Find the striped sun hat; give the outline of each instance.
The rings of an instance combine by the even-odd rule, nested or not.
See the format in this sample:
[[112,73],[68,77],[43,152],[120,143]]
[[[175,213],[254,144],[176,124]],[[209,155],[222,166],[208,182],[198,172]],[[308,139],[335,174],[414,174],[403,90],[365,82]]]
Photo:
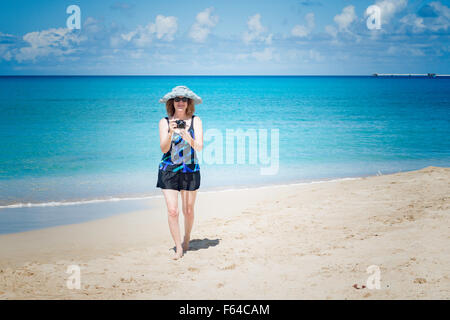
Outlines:
[[170,99],[177,97],[177,96],[186,97],[193,100],[194,104],[198,104],[202,103],[202,99],[186,86],[177,86],[173,88],[171,92],[167,93],[164,97],[159,100],[160,103],[165,103]]

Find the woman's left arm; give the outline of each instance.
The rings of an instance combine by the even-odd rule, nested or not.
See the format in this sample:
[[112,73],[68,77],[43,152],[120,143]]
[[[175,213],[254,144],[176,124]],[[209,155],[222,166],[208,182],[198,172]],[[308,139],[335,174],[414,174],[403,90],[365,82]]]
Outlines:
[[193,119],[194,123],[194,127],[195,139],[193,139],[189,133],[185,130],[182,131],[182,138],[190,144],[193,149],[197,151],[201,151],[203,148],[203,131],[201,119],[197,116]]

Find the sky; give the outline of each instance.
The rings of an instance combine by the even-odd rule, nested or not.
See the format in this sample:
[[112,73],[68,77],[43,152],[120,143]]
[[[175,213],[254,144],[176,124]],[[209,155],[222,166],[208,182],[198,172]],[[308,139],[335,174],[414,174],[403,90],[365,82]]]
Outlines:
[[[375,73],[425,73],[450,74],[450,0],[431,1],[413,0],[287,0],[274,1],[260,0],[175,0],[87,1],[37,0],[0,1],[0,75],[369,75]],[[77,5],[80,11],[78,28],[72,10],[67,13],[67,7]],[[367,15],[367,9],[374,5],[379,16]]]

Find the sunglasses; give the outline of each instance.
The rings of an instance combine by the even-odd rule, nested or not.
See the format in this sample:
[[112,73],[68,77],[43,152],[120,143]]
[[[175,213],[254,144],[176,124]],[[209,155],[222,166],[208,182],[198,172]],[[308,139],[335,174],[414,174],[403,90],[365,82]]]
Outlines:
[[175,102],[184,101],[182,102],[187,102],[188,100],[189,99],[185,97],[179,98],[181,97],[175,97],[174,100]]

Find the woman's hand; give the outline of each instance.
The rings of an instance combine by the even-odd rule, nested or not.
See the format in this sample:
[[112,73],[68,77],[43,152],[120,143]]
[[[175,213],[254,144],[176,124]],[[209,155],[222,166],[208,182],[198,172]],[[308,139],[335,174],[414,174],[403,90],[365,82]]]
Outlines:
[[169,123],[169,134],[173,134],[174,132],[178,133],[176,129],[177,129],[177,125],[176,120],[170,120]]
[[185,129],[180,129],[180,133],[179,133],[184,140],[190,144],[191,144],[192,137],[191,136],[187,130]]

